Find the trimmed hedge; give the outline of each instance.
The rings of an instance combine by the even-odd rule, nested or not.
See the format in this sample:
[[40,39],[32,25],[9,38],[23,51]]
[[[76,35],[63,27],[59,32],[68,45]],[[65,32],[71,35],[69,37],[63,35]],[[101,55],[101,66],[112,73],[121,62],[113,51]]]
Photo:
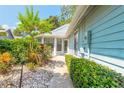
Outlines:
[[74,87],[79,88],[104,88],[119,87],[124,87],[124,78],[121,74],[114,71],[106,67],[96,63],[83,58],[78,58],[74,57],[71,55],[65,55],[65,58],[69,72],[70,72],[70,76],[72,80],[73,84]]

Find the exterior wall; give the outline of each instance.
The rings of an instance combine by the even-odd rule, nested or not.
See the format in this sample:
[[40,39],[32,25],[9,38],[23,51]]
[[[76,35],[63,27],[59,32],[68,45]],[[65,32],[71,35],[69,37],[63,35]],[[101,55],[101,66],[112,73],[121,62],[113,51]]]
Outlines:
[[[88,15],[82,22],[79,27],[79,34],[78,47],[79,53],[84,53],[84,56],[90,58],[91,60],[95,60],[97,63],[109,66],[110,67],[115,70],[124,74],[124,6],[96,6]],[[89,37],[88,35],[88,31],[92,32],[91,33],[91,40],[89,45],[88,39]],[[70,46],[72,46],[73,43],[72,42]],[[70,38],[72,38],[71,36]],[[90,47],[88,46],[90,45]]]
[[69,46],[67,47],[69,48],[68,51],[69,53],[74,54],[74,34],[72,33],[69,38],[68,41],[69,45],[68,43]]

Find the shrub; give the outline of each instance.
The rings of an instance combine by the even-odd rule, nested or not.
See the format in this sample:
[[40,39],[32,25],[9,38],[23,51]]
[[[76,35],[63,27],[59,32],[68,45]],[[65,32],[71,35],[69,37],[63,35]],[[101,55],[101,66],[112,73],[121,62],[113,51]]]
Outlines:
[[7,52],[3,53],[0,57],[0,61],[5,62],[3,63],[7,63],[10,62],[11,58],[11,57],[10,53]]
[[12,51],[11,47],[12,45],[11,40],[7,39],[4,39],[0,40],[0,53],[1,53],[8,51]]
[[32,62],[26,64],[29,70],[34,71],[36,70],[37,65],[34,63],[30,63]]
[[5,32],[0,32],[0,36],[7,36],[7,33]]
[[19,63],[25,60],[26,59],[25,56],[26,58],[26,53],[28,48],[27,47],[27,42],[23,39],[13,39],[15,40],[3,39],[5,40],[0,40],[0,51],[1,53],[5,52],[9,52],[16,58],[16,62]]
[[74,57],[71,55],[67,55],[66,53],[65,58],[65,59],[68,69],[69,73],[70,71],[70,67],[71,59]]
[[65,59],[70,70],[69,69],[70,74],[74,87],[80,88],[82,87],[87,88],[91,87],[90,88],[94,87],[95,88],[103,88],[118,87],[124,87],[124,77],[120,74],[106,67],[99,64],[96,64],[96,63],[83,58],[76,58],[69,55],[67,55],[66,54]]
[[[7,52],[11,53],[11,54],[13,57],[13,64],[20,64],[24,63],[22,64],[31,63],[32,65],[34,64],[43,65],[51,56],[51,47],[50,47],[46,45],[40,45],[37,40],[34,39],[33,41],[32,38],[28,37],[25,38],[17,39],[9,40],[11,39],[6,39],[0,40],[0,53],[4,53]],[[9,54],[8,56],[7,53],[5,57],[7,58],[4,60],[9,60],[9,56],[8,58]]]
[[0,62],[0,74],[5,74],[9,71],[7,70],[11,70],[10,69],[9,65],[2,62]]
[[45,45],[41,45],[39,51],[41,55],[42,59],[42,63],[43,62],[49,61],[48,60],[51,56],[52,51],[51,53],[51,47],[47,45],[43,44]]
[[28,58],[28,62],[31,62],[36,64],[40,63],[41,59],[39,56],[40,56],[38,53],[34,52],[30,52]]
[[10,53],[6,52],[2,54],[0,54],[0,73],[3,74],[8,73],[6,72],[10,71],[12,65],[11,60],[12,62],[12,57]]
[[31,42],[30,38],[22,38],[20,39],[14,39],[12,40],[8,39],[0,40],[0,53],[6,52],[10,52],[16,59],[16,63],[21,64],[19,63],[26,62],[28,58],[28,52],[33,51],[35,51],[37,49],[38,43],[36,42],[33,43],[32,48],[33,49],[28,48],[30,47],[30,42]]

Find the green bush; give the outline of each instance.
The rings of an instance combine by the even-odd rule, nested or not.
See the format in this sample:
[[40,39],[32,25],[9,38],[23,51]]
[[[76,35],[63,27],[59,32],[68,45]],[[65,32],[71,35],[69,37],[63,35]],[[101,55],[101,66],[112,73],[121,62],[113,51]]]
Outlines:
[[68,68],[69,73],[70,71],[70,67],[71,59],[74,57],[71,55],[66,54],[65,56],[65,60]]
[[[46,45],[40,45],[37,40],[33,39],[29,37],[25,37],[27,38],[15,39],[9,40],[11,39],[6,39],[0,40],[0,53],[8,52],[12,54],[12,55],[15,59],[15,62],[16,64],[25,63],[33,62],[34,60],[34,63],[42,64],[44,62],[48,60],[51,56],[51,47],[50,47]],[[31,53],[36,54],[36,57],[32,57],[31,58],[29,57],[33,54]],[[33,60],[31,59],[33,58]]]
[[[0,40],[0,53],[9,52],[11,53],[14,58],[15,56],[16,62],[16,63],[20,63],[25,62],[27,61],[28,53],[29,52],[31,51],[29,51],[30,47],[29,49],[30,45],[31,39],[27,38],[23,38],[19,39],[12,39],[14,40],[6,39]],[[37,50],[38,44],[37,42],[33,42],[32,49],[34,49]],[[31,50],[33,51],[35,50]]]
[[0,53],[2,53],[8,51],[12,51],[11,45],[12,46],[11,40],[7,39],[3,39],[1,40],[0,41]]
[[39,50],[40,55],[41,53],[42,61],[46,62],[44,61],[48,61],[48,60],[52,55],[52,51],[51,46],[45,45],[46,44],[42,45],[41,43],[41,46]]
[[36,70],[37,65],[34,63],[30,63],[32,62],[26,64],[26,66],[27,66],[29,70],[34,71]]
[[118,87],[124,87],[124,77],[120,74],[106,67],[96,63],[83,58],[76,58],[70,55],[65,55],[65,59],[67,64],[67,66],[69,69],[70,74],[74,87],[80,88],[84,87],[85,88],[103,88]]
[[0,32],[0,36],[7,36],[7,33],[5,32]]

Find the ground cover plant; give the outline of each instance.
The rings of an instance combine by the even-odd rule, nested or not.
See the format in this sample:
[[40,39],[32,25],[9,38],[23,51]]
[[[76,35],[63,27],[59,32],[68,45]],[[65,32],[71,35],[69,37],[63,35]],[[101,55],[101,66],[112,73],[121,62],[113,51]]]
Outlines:
[[78,58],[74,57],[71,55],[65,55],[65,58],[67,65],[74,87],[79,88],[104,88],[119,87],[124,87],[124,77],[120,74],[112,70],[107,67],[101,65],[89,60],[82,58]]

